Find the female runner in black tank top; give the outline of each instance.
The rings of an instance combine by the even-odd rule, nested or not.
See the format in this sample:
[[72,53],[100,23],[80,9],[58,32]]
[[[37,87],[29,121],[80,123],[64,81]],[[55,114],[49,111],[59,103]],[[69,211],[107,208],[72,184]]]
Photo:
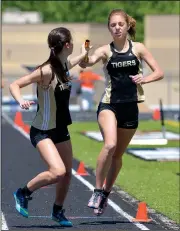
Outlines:
[[30,195],[36,190],[41,188],[41,187],[56,183],[56,197],[52,212],[52,219],[59,223],[62,226],[72,226],[72,223],[65,217],[64,213],[63,204],[67,194],[71,178],[72,158],[72,150],[70,138],[67,127],[71,123],[71,119],[69,111],[69,99],[71,87],[71,82],[67,71],[83,60],[87,53],[86,49],[81,51],[83,52],[78,56],[70,59],[69,57],[72,53],[73,49],[72,37],[70,31],[65,28],[61,27],[52,30],[49,34],[48,39],[48,43],[50,50],[50,55],[47,61],[41,65],[34,71],[30,74],[15,81],[10,85],[10,90],[12,95],[19,104],[22,109],[28,109],[35,102],[23,100],[19,89],[33,83],[37,83],[37,89],[38,107],[36,115],[31,126],[30,137],[33,146],[37,148],[48,167],[47,171],[41,173],[31,180],[27,184],[24,188],[19,188],[14,194],[16,204],[16,208],[19,213],[25,217],[28,217],[28,200],[30,199]]
[[[111,44],[105,45],[97,49],[92,56],[89,57],[89,63],[81,62],[80,66],[83,68],[93,65],[101,60],[103,63],[103,69],[106,80],[106,85],[97,113],[100,130],[104,139],[104,144],[97,161],[96,178],[96,188],[92,196],[89,201],[88,206],[94,209],[94,213],[97,215],[101,215],[103,213],[107,203],[108,196],[111,190],[119,172],[122,166],[122,156],[136,131],[138,124],[138,102],[144,102],[144,97],[143,90],[141,85],[162,79],[163,77],[163,73],[156,61],[151,54],[142,43],[133,42],[127,38],[129,36],[134,39],[135,37],[135,31],[136,21],[122,10],[118,9],[111,12],[108,19],[108,28],[113,38],[113,42]],[[142,73],[141,60],[144,60],[152,70],[151,74],[143,77]],[[104,186],[103,184],[106,178],[106,183]]]

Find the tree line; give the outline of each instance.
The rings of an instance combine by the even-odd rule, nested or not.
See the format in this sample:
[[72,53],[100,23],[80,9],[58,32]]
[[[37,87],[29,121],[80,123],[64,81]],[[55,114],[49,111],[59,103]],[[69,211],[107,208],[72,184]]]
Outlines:
[[2,12],[10,8],[16,8],[22,11],[37,11],[41,13],[43,18],[43,22],[47,23],[58,22],[82,22],[103,23],[107,23],[107,18],[109,13],[112,9],[121,8],[134,18],[136,19],[137,23],[137,34],[136,39],[139,41],[143,41],[144,27],[144,15],[164,15],[179,14],[179,1],[7,1],[3,0],[1,6]]

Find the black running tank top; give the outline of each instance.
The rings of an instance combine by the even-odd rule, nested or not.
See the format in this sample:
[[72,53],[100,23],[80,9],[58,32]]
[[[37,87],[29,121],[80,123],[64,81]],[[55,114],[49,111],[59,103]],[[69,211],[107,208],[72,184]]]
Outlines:
[[141,62],[133,52],[132,49],[132,43],[129,39],[129,48],[127,52],[121,53],[115,50],[113,42],[110,44],[110,48],[112,53],[112,55],[109,59],[104,65],[104,73],[106,80],[106,86],[104,94],[103,94],[101,102],[106,103],[113,103],[134,102],[138,102],[138,97],[137,86],[136,84],[132,82],[131,78],[128,76],[133,75],[135,75],[141,73],[142,73],[142,67]]

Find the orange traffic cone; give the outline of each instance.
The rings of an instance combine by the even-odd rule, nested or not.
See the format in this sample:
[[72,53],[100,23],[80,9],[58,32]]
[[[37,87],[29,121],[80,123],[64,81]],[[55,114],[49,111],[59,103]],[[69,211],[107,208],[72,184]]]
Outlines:
[[103,183],[103,186],[107,185],[106,184],[106,177]]
[[24,123],[22,117],[22,113],[18,111],[18,113],[17,111],[14,119],[14,123],[18,126],[22,128],[24,125]]
[[153,120],[160,120],[160,110],[159,109],[155,109],[152,116],[153,118]]
[[89,175],[87,171],[85,169],[84,163],[82,162],[80,162],[78,169],[76,173],[76,175],[86,176]]
[[28,124],[24,124],[23,126],[23,130],[28,134],[30,133],[30,126]]
[[136,216],[136,218],[132,220],[135,222],[149,222],[153,219],[149,219],[147,213],[147,207],[145,202],[140,202],[138,206],[138,210]]

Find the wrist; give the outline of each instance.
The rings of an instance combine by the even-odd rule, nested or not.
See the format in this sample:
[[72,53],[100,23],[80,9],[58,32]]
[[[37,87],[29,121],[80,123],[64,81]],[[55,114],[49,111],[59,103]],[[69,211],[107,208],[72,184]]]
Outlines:
[[20,104],[25,100],[23,98],[19,98],[18,100],[17,98],[17,102]]
[[148,78],[144,77],[141,83],[143,85],[147,83],[148,83],[147,79]]

